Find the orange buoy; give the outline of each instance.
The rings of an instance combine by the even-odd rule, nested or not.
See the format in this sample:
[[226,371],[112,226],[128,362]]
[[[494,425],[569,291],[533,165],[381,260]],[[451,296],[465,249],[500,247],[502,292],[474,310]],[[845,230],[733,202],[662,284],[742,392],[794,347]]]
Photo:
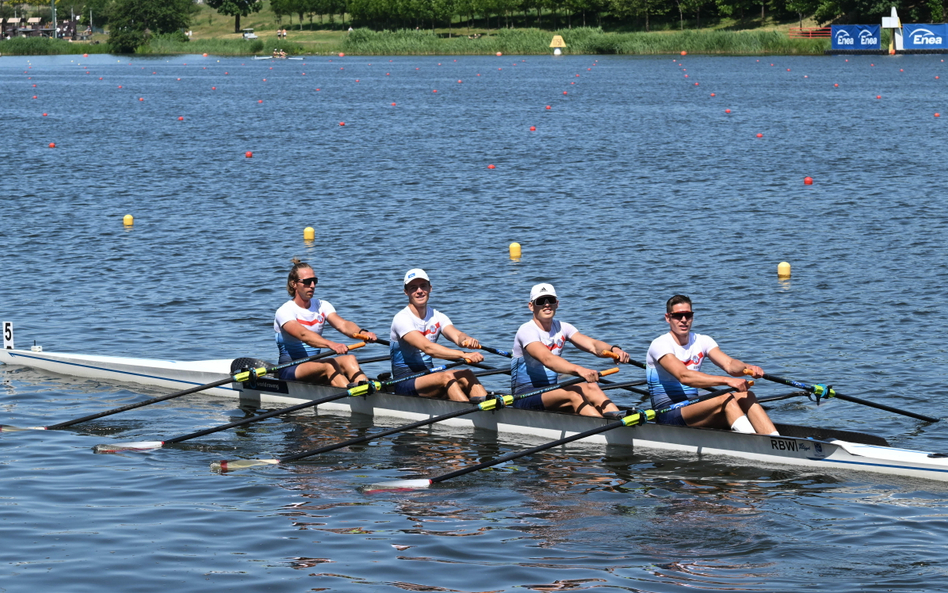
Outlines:
[[895,55],[895,49],[891,49],[890,47],[889,51],[889,55]]
[[715,93],[711,93],[710,95],[711,97],[715,97],[716,96]]
[[461,81],[460,79],[456,82],[461,83],[462,83],[462,79]]
[[56,146],[56,144],[51,142],[50,144],[49,142],[49,148],[55,148]]
[[563,91],[563,94],[566,95],[568,94],[567,91]]
[[940,113],[937,113],[937,111],[934,115],[935,118],[940,117]]
[[544,108],[547,110],[551,110],[551,106],[549,105],[548,105]]
[[435,88],[435,90],[433,90],[433,93],[437,93],[438,92]]
[[839,86],[837,82],[836,84],[835,82],[834,87],[838,87]]
[[252,158],[253,154],[251,151],[247,151],[245,154],[245,157],[248,158]]
[[263,101],[262,100],[258,100],[258,103],[262,103]]
[[216,87],[212,87],[212,90],[216,90]]
[[339,126],[345,126],[345,122],[341,122],[340,121]]
[[731,112],[731,110],[730,109],[726,109],[725,112],[725,113],[730,114]]
[[763,136],[763,134],[762,133],[758,133],[757,136],[757,138],[762,138]]
[[37,96],[35,95],[31,98],[33,99],[37,99]]
[[877,95],[876,98],[877,99],[881,99],[881,95]]
[[695,82],[694,85],[697,86],[700,84],[697,82]]
[[683,50],[683,51],[680,52],[680,55],[684,56],[687,55],[687,52]]
[[491,164],[489,164],[487,168],[490,169],[495,169],[495,165]]
[[88,54],[83,54],[83,57],[86,58],[88,57]]
[[338,56],[341,57],[345,57],[345,53],[339,53]]
[[396,104],[392,103],[392,107],[395,107],[395,105]]
[[496,52],[496,56],[500,57],[501,55],[502,57],[502,52]]
[[143,101],[144,100],[141,96],[139,99],[139,101]]
[[204,54],[205,59],[207,56],[207,54]]
[[42,117],[46,117],[47,115],[48,114],[44,112],[42,115],[44,116]]
[[810,177],[808,176],[804,178],[804,184],[807,185],[812,185],[813,183],[813,179]]

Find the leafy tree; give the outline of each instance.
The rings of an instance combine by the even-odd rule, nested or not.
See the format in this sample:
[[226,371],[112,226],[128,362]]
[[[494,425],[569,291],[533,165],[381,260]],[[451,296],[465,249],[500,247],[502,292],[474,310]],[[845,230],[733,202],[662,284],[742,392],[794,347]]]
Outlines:
[[191,0],[114,0],[109,22],[110,32],[109,42],[113,53],[132,53],[140,46],[146,43],[152,35],[175,33],[187,28],[190,22],[190,8]]
[[241,16],[247,16],[253,13],[259,12],[263,6],[262,0],[206,0],[207,5],[215,9],[221,14],[235,17],[235,33],[240,33],[240,20]]
[[293,5],[292,7],[293,0],[270,0],[270,7],[271,10],[277,18],[278,24],[282,24],[282,17],[293,13]]

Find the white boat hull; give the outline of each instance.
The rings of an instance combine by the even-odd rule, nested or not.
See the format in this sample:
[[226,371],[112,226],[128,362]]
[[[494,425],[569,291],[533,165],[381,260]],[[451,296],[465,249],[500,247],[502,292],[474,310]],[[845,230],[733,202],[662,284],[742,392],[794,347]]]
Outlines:
[[[856,470],[948,481],[948,458],[925,452],[837,440],[742,434],[729,431],[649,424],[617,429],[589,437],[581,442],[595,446],[609,445],[633,447],[637,449],[673,451],[700,456],[734,457],[764,463],[832,469]],[[0,350],[0,362],[31,367],[70,376],[145,384],[175,390],[180,390],[220,380],[230,375],[230,359],[186,362],[11,350]],[[565,414],[504,408],[496,411],[479,412],[441,422],[438,426],[495,431],[499,434],[548,440],[558,439],[603,425],[605,420]],[[359,413],[376,417],[378,424],[393,425],[426,419],[468,407],[465,403],[377,393],[366,397],[348,397],[320,405],[318,411],[343,414]],[[242,383],[214,388],[201,392],[209,395],[239,399],[242,404],[263,407],[294,405],[340,391],[323,386],[261,378],[254,389]]]

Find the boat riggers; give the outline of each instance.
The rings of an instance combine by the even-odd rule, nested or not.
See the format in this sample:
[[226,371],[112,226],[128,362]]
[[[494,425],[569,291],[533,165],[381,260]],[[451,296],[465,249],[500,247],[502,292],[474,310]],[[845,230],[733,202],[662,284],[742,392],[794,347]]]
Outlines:
[[[586,380],[578,377],[560,383],[517,395],[492,396],[468,409],[464,409],[423,420],[373,434],[344,441],[276,459],[250,460],[224,460],[210,464],[211,470],[219,473],[267,465],[274,465],[298,460],[323,453],[362,443],[393,434],[481,411],[488,411],[512,405],[514,401],[577,384]],[[600,377],[619,372],[618,367],[600,371]]]
[[[940,419],[872,402],[858,398],[837,393],[831,386],[824,385],[820,384],[812,385],[764,373],[763,378],[767,380],[802,389],[814,394],[818,405],[821,397],[830,398],[834,397],[843,400],[890,412],[907,416],[929,422],[938,422]],[[745,374],[750,374],[749,370],[745,369]]]
[[[57,430],[88,421],[180,397],[234,382],[243,383],[264,375],[307,362],[335,355],[335,353],[331,351],[292,361],[271,367],[260,367],[241,371],[221,380],[132,404],[45,427],[18,427],[6,425],[0,425],[0,432],[13,432],[29,430]],[[349,351],[365,346],[365,342],[359,342],[348,347]]]
[[384,382],[370,381],[331,395],[285,408],[275,410],[219,426],[162,441],[146,441],[95,445],[92,450],[97,453],[114,453],[124,451],[145,451],[159,449],[165,445],[181,442],[209,434],[267,419],[276,416],[290,413],[348,397],[367,396],[380,390],[384,387],[468,363],[465,359],[461,360],[427,370],[427,371]]
[[625,416],[617,421],[522,451],[512,452],[491,461],[485,462],[428,479],[416,479],[385,482],[372,485],[364,490],[368,493],[382,491],[400,491],[427,488],[433,484],[476,471],[504,463],[511,460],[526,456],[617,428],[635,426],[655,419],[660,414],[690,405],[728,393],[733,392],[733,387],[714,391],[697,398],[676,403],[669,407],[659,410],[637,410],[628,412]]

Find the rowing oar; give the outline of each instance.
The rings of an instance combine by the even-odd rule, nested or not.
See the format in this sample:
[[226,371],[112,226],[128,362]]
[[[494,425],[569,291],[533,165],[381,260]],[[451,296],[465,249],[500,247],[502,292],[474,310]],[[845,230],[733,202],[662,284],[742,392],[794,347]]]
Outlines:
[[325,397],[284,408],[275,410],[226,424],[162,441],[147,441],[96,445],[92,450],[97,453],[113,453],[123,451],[147,451],[161,448],[165,445],[181,442],[202,436],[300,410],[348,397],[367,396],[380,390],[384,387],[461,365],[467,362],[463,359],[458,361],[430,369],[422,372],[397,379],[382,382],[370,381]]
[[[45,427],[18,427],[6,425],[0,425],[0,432],[10,432],[30,430],[57,430],[77,424],[168,400],[202,391],[229,383],[238,382],[242,383],[250,380],[251,376],[258,377],[307,362],[335,355],[335,352],[330,351],[301,359],[291,361],[272,367],[260,367],[239,372],[224,379],[140,402],[123,406],[72,420]],[[359,342],[348,347],[349,351],[365,346],[365,342]]]
[[637,410],[619,420],[551,442],[524,450],[512,452],[490,461],[484,462],[431,478],[421,479],[400,480],[375,484],[369,487],[366,491],[423,489],[439,482],[504,463],[518,458],[526,456],[624,426],[634,426],[654,420],[656,416],[667,412],[735,391],[733,388],[728,388],[717,390],[696,398],[679,402],[661,410]]
[[[483,346],[480,346],[480,349],[503,356],[510,357],[511,355],[504,351]],[[468,365],[487,370],[500,370],[485,364],[479,363],[473,363],[469,362]],[[390,346],[390,341],[379,338],[375,341],[383,345]],[[352,337],[359,338],[367,338],[366,334],[358,333]],[[510,369],[505,369],[500,372],[509,373]]]
[[[938,422],[940,419],[872,402],[858,398],[837,393],[831,386],[820,384],[812,385],[768,374],[764,374],[762,377],[767,380],[778,383],[803,389],[816,395],[817,406],[821,397],[829,398],[833,397],[886,411],[911,417],[928,422]],[[749,369],[745,369],[744,374],[751,374]]]
[[[581,376],[560,383],[517,395],[506,395],[494,397],[477,404],[475,407],[459,410],[369,435],[348,440],[276,459],[232,460],[224,460],[212,463],[211,470],[221,473],[235,470],[268,465],[275,465],[295,461],[308,457],[362,443],[394,434],[481,411],[486,411],[513,405],[514,401],[577,384],[586,381]],[[598,372],[600,377],[619,372],[618,366]]]

